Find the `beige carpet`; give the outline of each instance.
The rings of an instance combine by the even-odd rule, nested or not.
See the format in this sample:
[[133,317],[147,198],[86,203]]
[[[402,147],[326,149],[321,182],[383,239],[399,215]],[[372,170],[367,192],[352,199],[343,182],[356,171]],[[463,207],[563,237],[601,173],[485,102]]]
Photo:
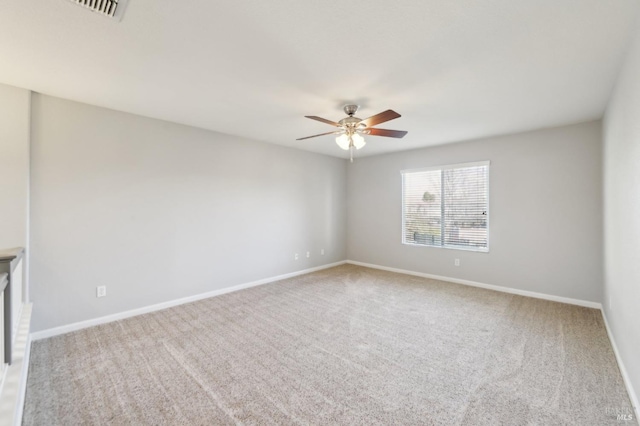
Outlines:
[[221,424],[480,425],[562,424],[593,425],[619,424],[613,412],[631,408],[599,311],[585,308],[517,296],[443,282],[347,265],[80,331],[33,343],[24,416],[25,425],[216,425]]

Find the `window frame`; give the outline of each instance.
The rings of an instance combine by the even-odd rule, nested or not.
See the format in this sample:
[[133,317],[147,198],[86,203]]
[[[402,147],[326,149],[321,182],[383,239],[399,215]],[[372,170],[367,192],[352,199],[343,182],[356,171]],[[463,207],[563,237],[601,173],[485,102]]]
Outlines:
[[[469,251],[483,253],[490,253],[490,247],[490,176],[491,164],[490,160],[485,160],[481,161],[460,163],[411,169],[405,169],[400,171],[401,177],[402,194],[401,205],[402,212],[401,229],[401,244],[414,247],[421,247],[441,249]],[[486,210],[486,247],[459,246],[451,245],[437,245],[419,244],[412,242],[406,241],[406,228],[405,177],[406,174],[439,170],[438,171],[471,167],[487,166],[487,174],[486,197],[487,201]],[[443,203],[441,218],[441,223],[444,223],[444,205]],[[441,240],[444,241],[444,236]]]

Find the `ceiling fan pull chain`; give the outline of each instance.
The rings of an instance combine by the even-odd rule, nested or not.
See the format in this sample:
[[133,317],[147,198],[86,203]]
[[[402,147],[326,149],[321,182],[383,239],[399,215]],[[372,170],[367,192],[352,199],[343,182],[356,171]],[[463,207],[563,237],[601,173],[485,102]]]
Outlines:
[[350,147],[350,162],[353,163],[353,150],[354,146],[352,144]]

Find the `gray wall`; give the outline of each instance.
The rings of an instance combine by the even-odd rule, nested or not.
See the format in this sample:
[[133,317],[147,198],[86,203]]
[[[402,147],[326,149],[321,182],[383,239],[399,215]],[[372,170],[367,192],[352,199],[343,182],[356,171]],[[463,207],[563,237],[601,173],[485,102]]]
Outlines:
[[[358,159],[349,167],[348,238],[348,259],[356,261],[566,297],[597,302],[601,300],[602,278],[602,242],[601,125],[600,121],[505,136]],[[476,161],[490,160],[490,253],[485,253],[405,245],[401,244],[401,170]],[[454,266],[455,257],[461,260],[461,266]]]
[[604,308],[611,330],[637,396],[640,391],[640,77],[640,32],[638,32],[631,47],[605,115],[604,133],[605,267],[605,281],[603,302]]
[[[31,226],[31,288],[34,305],[33,332],[115,313],[338,261],[346,259],[346,161],[119,112],[34,94],[32,101]],[[96,299],[97,285],[107,285],[107,297]],[[294,260],[294,252],[302,254],[299,261]],[[305,258],[306,250],[311,251],[311,258]]]
[[0,84],[0,249],[16,247],[26,247],[28,236],[29,171],[30,91]]

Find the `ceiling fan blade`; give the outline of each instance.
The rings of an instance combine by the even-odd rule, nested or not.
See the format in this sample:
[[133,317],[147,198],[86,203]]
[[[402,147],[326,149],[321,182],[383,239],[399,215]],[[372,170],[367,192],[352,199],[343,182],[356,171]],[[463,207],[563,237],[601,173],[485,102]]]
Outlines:
[[329,124],[336,127],[339,127],[340,125],[339,123],[329,120],[320,117],[314,116],[304,116],[307,118],[322,122]]
[[331,131],[333,132],[329,132],[306,137],[295,139],[298,140],[303,140],[311,138],[313,138],[321,136],[333,134],[337,133],[339,132]]
[[363,133],[368,132],[369,135],[378,136],[390,137],[397,138],[402,138],[409,132],[405,131],[391,130],[385,129],[369,128],[363,129]]
[[387,110],[363,120],[361,121],[368,127],[372,127],[378,124],[398,118],[402,116],[396,112],[392,110]]

